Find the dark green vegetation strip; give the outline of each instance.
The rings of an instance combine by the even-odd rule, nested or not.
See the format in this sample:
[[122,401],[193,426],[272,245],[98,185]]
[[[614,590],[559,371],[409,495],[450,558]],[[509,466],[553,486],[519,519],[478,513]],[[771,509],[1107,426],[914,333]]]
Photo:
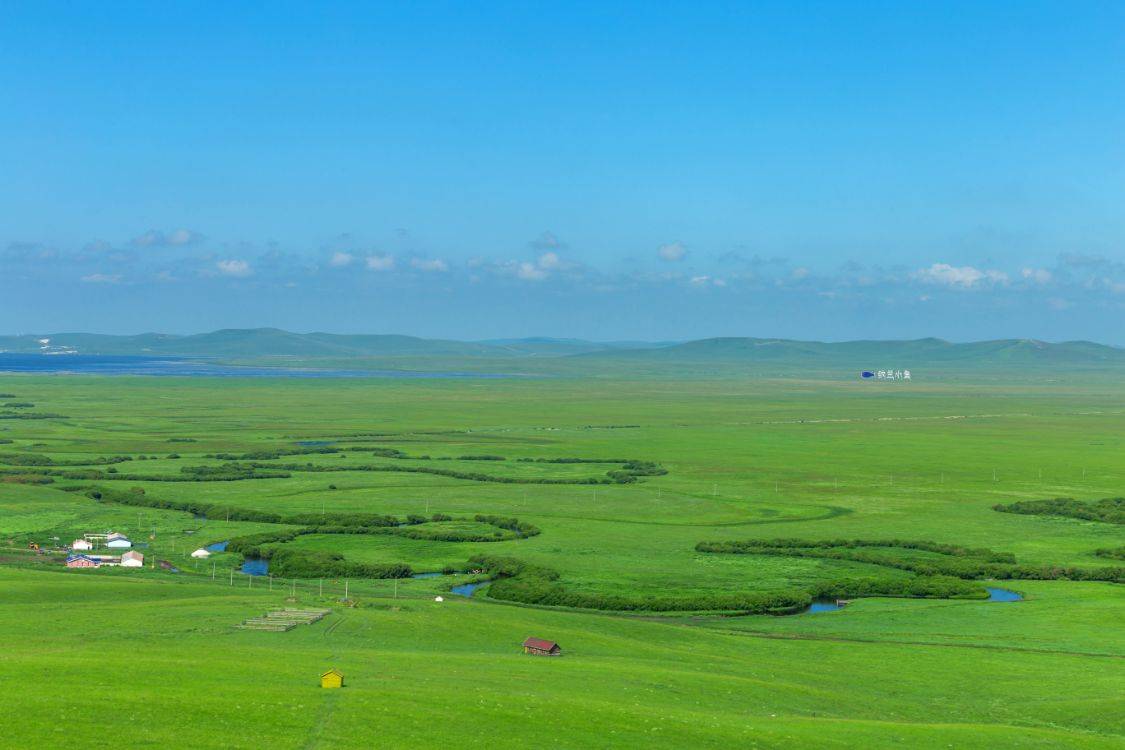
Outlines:
[[635,483],[640,476],[651,476],[667,473],[664,469],[647,469],[647,462],[630,462],[618,470],[611,470],[603,477],[568,478],[505,477],[477,472],[469,472],[423,466],[371,465],[326,466],[310,464],[268,464],[254,462],[235,466],[245,466],[255,470],[275,468],[287,472],[378,472],[419,473],[472,481],[508,484],[573,485],[598,485]]
[[84,491],[87,497],[100,501],[139,507],[181,511],[214,520],[243,521],[314,527],[309,533],[334,534],[394,534],[441,541],[481,541],[486,542],[535,536],[541,533],[538,527],[515,518],[480,514],[473,516],[471,520],[494,526],[498,531],[492,534],[475,534],[453,530],[416,533],[411,527],[431,522],[461,520],[445,514],[435,514],[429,518],[419,515],[408,515],[403,520],[390,515],[366,513],[304,513],[287,515],[239,507],[197,502],[177,501],[157,498],[149,495],[139,486],[126,491],[99,487],[87,488],[65,488],[69,491]]
[[1119,524],[1125,524],[1125,498],[1107,498],[1092,502],[1084,502],[1069,498],[1059,498],[1043,500],[1021,501],[1009,504],[994,505],[993,510],[1001,512],[1028,515],[1038,515],[1057,516]]
[[291,472],[340,472],[347,471],[420,473],[472,481],[512,484],[627,484],[637,482],[640,477],[665,475],[668,471],[656,462],[615,458],[519,458],[517,462],[557,464],[619,464],[620,468],[611,470],[601,477],[571,478],[544,478],[506,477],[477,472],[469,472],[422,466],[399,466],[384,464],[373,465],[325,466],[310,464],[265,464],[260,461],[273,461],[287,456],[335,454],[345,452],[369,452],[376,457],[399,460],[451,460],[505,462],[508,458],[498,455],[466,455],[455,457],[432,457],[428,455],[411,455],[397,449],[381,447],[343,448],[323,446],[299,447],[236,454],[230,453],[209,454],[205,457],[227,461],[249,463],[227,463],[227,467],[249,467],[253,469],[278,469]]
[[[581,485],[630,484],[638,481],[641,477],[666,475],[668,471],[655,462],[625,459],[547,458],[532,459],[522,457],[519,462],[558,464],[619,464],[620,468],[610,470],[602,477],[563,478],[510,477],[425,466],[406,466],[389,464],[334,466],[317,465],[312,463],[294,464],[263,463],[289,456],[334,454],[358,450],[369,451],[377,457],[404,460],[452,460],[506,462],[507,458],[497,455],[470,455],[433,458],[427,455],[412,456],[393,448],[357,448],[314,447],[286,448],[237,454],[228,453],[208,454],[204,457],[226,461],[219,465],[197,465],[181,467],[180,474],[154,475],[131,473],[124,474],[114,467],[104,470],[59,471],[54,469],[106,465],[132,460],[127,456],[106,457],[74,462],[61,462],[42,455],[9,453],[0,454],[0,462],[11,466],[38,467],[34,473],[78,480],[101,480],[149,482],[234,481],[290,478],[293,472],[383,472],[416,473],[473,481],[507,484]],[[14,472],[0,467],[0,474]],[[178,460],[178,453],[167,456]]]
[[488,590],[489,598],[527,604],[613,611],[680,612],[722,611],[743,614],[789,614],[808,607],[815,598],[883,596],[942,598],[983,598],[988,595],[980,586],[947,576],[920,576],[907,580],[896,578],[864,578],[818,582],[814,587],[725,594],[690,594],[675,596],[644,597],[613,595],[572,591],[558,581],[560,574],[549,568],[527,564],[513,558],[480,555],[470,558],[470,562],[483,569],[493,581]]
[[64,415],[44,412],[40,413],[14,412],[0,412],[0,420],[32,420],[55,419],[64,419],[69,418]]
[[[478,514],[469,519],[463,519],[440,513],[431,516],[409,515],[402,519],[387,515],[363,513],[309,513],[285,515],[205,503],[163,500],[147,495],[140,486],[124,491],[108,488],[66,488],[70,491],[82,492],[94,500],[132,506],[189,512],[210,519],[285,524],[299,527],[237,537],[228,542],[227,550],[240,554],[245,558],[269,559],[272,572],[285,577],[311,578],[330,577],[375,578],[403,578],[412,575],[411,566],[401,563],[379,565],[346,561],[342,554],[324,551],[268,546],[292,541],[300,536],[314,534],[343,534],[394,535],[434,541],[470,542],[495,542],[535,536],[541,533],[540,528],[516,518]],[[458,520],[471,520],[496,527],[492,533],[476,533],[464,530],[426,528],[425,524]]]
[[1095,550],[1095,555],[1105,558],[1120,560],[1125,560],[1125,546],[1113,548],[1103,548]]
[[683,612],[688,611],[727,611],[747,614],[762,613],[785,613],[797,611],[810,605],[812,598],[807,592],[796,590],[757,592],[722,595],[697,595],[649,597],[635,597],[572,591],[558,581],[559,572],[546,567],[528,564],[514,558],[479,555],[470,558],[470,563],[494,580],[488,588],[488,596],[497,600],[544,606],[554,606],[611,611]]
[[109,465],[121,463],[131,460],[130,456],[118,456],[100,457],[78,461],[59,461],[40,454],[28,453],[6,453],[0,453],[0,462],[13,466],[42,466],[65,467],[97,465]]
[[115,467],[111,466],[104,471],[96,469],[66,469],[55,467],[28,466],[17,470],[6,468],[0,468],[0,474],[35,474],[60,477],[73,480],[156,482],[201,482],[234,481],[257,479],[289,478],[292,474],[282,471],[260,471],[243,465],[226,464],[219,466],[190,466],[181,468],[181,474],[149,475],[130,473],[122,473]]
[[[881,540],[821,540],[775,539],[774,540],[702,541],[695,547],[698,551],[708,553],[746,554],[846,560],[910,571],[924,577],[945,577],[968,580],[989,578],[997,579],[1109,581],[1119,583],[1125,581],[1125,568],[1119,566],[1090,568],[1019,565],[1013,555],[980,548],[969,548],[927,541]],[[933,554],[929,556],[893,553],[906,550]]]

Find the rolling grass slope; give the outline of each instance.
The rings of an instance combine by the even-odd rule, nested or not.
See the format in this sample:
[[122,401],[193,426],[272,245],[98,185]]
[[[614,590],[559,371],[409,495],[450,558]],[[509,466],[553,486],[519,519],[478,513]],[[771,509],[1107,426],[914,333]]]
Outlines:
[[[467,576],[347,582],[355,607],[341,605],[344,581],[278,580],[248,580],[230,551],[200,562],[186,556],[195,547],[278,528],[276,524],[204,519],[179,511],[99,503],[63,487],[141,487],[147,496],[284,514],[357,513],[519,517],[542,530],[537,536],[494,542],[450,542],[385,535],[311,534],[280,545],[380,564],[407,563],[416,571],[464,570],[473,554],[504,555],[557,571],[567,589],[601,596],[660,597],[684,592],[716,595],[810,585],[829,578],[885,574],[884,566],[846,560],[700,553],[700,540],[920,539],[1011,553],[1023,564],[1092,567],[1118,564],[1095,551],[1125,545],[1121,525],[1077,518],[996,512],[994,505],[1067,496],[1086,501],[1121,495],[1125,474],[1123,379],[1111,372],[1059,384],[1043,379],[920,381],[891,389],[826,379],[572,378],[413,381],[1,376],[0,391],[64,418],[0,422],[0,469],[33,469],[12,456],[155,477],[182,475],[184,466],[222,467],[221,454],[266,453],[312,440],[339,452],[279,455],[259,463],[294,465],[287,478],[177,482],[56,479],[46,486],[0,483],[0,709],[6,743],[68,748],[76,736],[111,735],[131,747],[753,747],[1117,747],[1124,739],[1125,639],[1117,625],[1125,611],[1120,585],[1071,581],[1004,581],[1026,598],[1013,604],[943,599],[861,598],[837,612],[786,617],[611,613],[544,608],[451,596],[447,588]],[[176,576],[157,569],[67,572],[25,546],[112,528],[146,542],[146,561],[170,560],[184,571]],[[364,464],[447,467],[524,478],[581,477],[616,466],[519,461],[545,457],[658,461],[669,473],[609,486],[507,484],[428,474],[363,471]],[[239,632],[233,625],[282,605],[294,590],[298,606],[328,606],[334,611],[324,622],[280,634]],[[559,640],[567,653],[561,660],[524,657],[517,645],[531,635]],[[347,687],[335,693],[317,688],[316,676],[332,665],[344,670]],[[476,522],[440,522],[435,527],[481,528]],[[503,461],[467,461],[469,455],[501,456]]]

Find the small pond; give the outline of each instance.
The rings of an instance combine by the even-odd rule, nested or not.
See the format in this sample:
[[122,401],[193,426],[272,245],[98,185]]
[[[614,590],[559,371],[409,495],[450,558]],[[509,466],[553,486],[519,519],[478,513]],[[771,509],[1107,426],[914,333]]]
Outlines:
[[227,546],[229,542],[227,541],[221,541],[206,546],[205,549],[211,552],[222,552],[226,551]]
[[443,574],[439,572],[427,572],[425,573],[416,573],[411,576],[411,578],[418,579],[425,579],[441,577]]
[[453,587],[450,591],[454,594],[466,597],[471,597],[476,590],[481,587],[486,585],[491,581],[482,581],[463,584]]
[[336,441],[328,440],[304,440],[296,442],[297,445],[305,447],[321,447],[335,444]]
[[989,594],[988,601],[999,602],[1006,602],[1021,601],[1023,598],[1021,594],[1007,589],[988,587],[987,590]]
[[826,599],[822,600],[814,600],[810,606],[797,614],[813,613],[838,610],[843,608],[843,605],[839,604],[836,599]]
[[241,567],[242,573],[254,576],[263,576],[268,575],[269,566],[268,565],[268,560],[257,558],[246,558]]

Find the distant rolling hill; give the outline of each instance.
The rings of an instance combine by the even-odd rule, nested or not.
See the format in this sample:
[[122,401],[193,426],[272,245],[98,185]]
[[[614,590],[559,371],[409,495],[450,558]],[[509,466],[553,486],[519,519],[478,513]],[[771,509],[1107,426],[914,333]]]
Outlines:
[[203,334],[179,335],[152,333],[124,336],[82,333],[0,336],[0,352],[170,356],[199,356],[248,359],[263,357],[293,357],[312,361],[369,358],[472,360],[518,360],[551,359],[575,368],[602,362],[623,366],[702,365],[744,366],[763,365],[891,368],[944,364],[952,366],[1109,365],[1125,364],[1125,349],[1084,341],[1053,343],[1027,339],[1009,339],[956,344],[936,338],[896,341],[823,342],[741,337],[710,338],[679,343],[605,342],[540,337],[469,342],[379,334],[296,333],[273,328],[251,329],[226,329]]
[[825,364],[861,364],[871,367],[908,367],[912,364],[939,364],[1052,365],[1125,364],[1125,349],[1084,341],[1053,343],[1028,339],[1011,339],[964,343],[953,343],[935,338],[898,341],[878,341],[862,340],[832,343],[778,339],[728,337],[705,339],[654,348],[595,352],[576,355],[586,358],[609,358],[649,363],[744,363]]
[[[350,335],[323,333],[295,333],[273,328],[254,329],[225,329],[208,333],[181,336],[165,334],[145,334],[126,336],[74,333],[62,333],[20,336],[0,336],[0,351],[25,353],[72,350],[85,354],[172,356],[256,357],[261,356],[331,357],[380,356],[430,356],[489,357],[512,356],[500,347],[467,342],[426,339],[399,335]],[[45,339],[49,342],[45,346],[39,342]]]

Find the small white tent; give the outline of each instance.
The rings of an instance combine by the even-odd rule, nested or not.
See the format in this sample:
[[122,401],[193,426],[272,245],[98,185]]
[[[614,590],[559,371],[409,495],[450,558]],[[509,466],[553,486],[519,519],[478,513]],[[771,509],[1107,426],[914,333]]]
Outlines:
[[206,558],[210,557],[211,553],[207,550],[203,548],[199,548],[191,553],[191,558]]

